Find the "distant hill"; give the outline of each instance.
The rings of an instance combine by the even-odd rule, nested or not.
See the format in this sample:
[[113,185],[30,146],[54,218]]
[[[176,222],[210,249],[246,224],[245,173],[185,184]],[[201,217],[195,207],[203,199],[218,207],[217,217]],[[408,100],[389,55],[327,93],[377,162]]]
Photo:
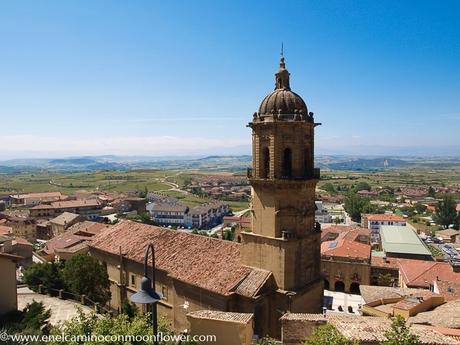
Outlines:
[[389,168],[398,168],[407,167],[413,164],[402,159],[380,158],[375,158],[373,159],[355,159],[347,161],[326,164],[330,169],[337,170],[375,170]]
[[[22,159],[0,161],[0,173],[11,173],[40,171],[65,172],[79,172],[103,170],[111,170],[124,171],[136,169],[189,169],[209,171],[222,171],[243,173],[246,168],[252,166],[252,155],[224,155],[196,156],[165,156],[161,157],[141,156],[126,156],[106,155],[104,156],[89,156],[58,158]],[[459,157],[392,157],[360,156],[326,155],[316,155],[315,160],[315,166],[324,169],[336,170],[365,171],[411,167],[440,168],[447,168],[460,165]]]
[[49,164],[62,164],[81,165],[85,165],[98,163],[98,161],[92,158],[70,158],[66,159],[54,159],[49,161]]

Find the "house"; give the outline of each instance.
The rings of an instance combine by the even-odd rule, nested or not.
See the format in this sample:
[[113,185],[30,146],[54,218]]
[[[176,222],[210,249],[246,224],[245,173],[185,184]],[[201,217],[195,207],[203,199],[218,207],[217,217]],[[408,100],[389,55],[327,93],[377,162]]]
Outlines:
[[35,206],[30,209],[30,217],[54,217],[66,212],[78,214],[84,216],[88,219],[96,218],[100,215],[101,211],[104,206],[98,199],[85,199],[79,200],[72,200],[52,202],[49,204],[42,204]]
[[49,223],[51,226],[52,237],[57,236],[65,232],[66,229],[76,223],[82,220],[82,218],[80,215],[68,212],[65,212],[50,220]]
[[378,243],[380,240],[380,226],[406,226],[406,220],[401,216],[393,214],[363,214],[361,221],[361,226],[369,229],[370,234],[372,243]]
[[[397,272],[398,278],[394,281],[397,281],[397,285],[401,287],[431,289],[433,281],[446,281],[460,283],[460,272],[456,272],[455,267],[446,262],[427,261],[416,259],[410,259],[390,257],[380,257],[372,256],[372,262],[371,260],[372,270],[378,268],[380,273],[384,274],[388,273],[393,274]],[[375,277],[373,272],[373,274],[373,280]]]
[[59,192],[42,192],[38,193],[16,194],[10,196],[9,198],[12,205],[23,206],[32,206],[44,203],[52,202],[61,200],[65,200],[67,197],[63,195]]
[[179,204],[161,203],[156,203],[149,207],[152,219],[156,224],[166,226],[172,225],[173,226],[185,226],[185,216],[189,210],[187,206]]
[[445,243],[459,243],[459,231],[454,229],[446,229],[444,230],[436,231],[436,235],[437,237],[441,237]]
[[315,201],[316,210],[315,211],[315,221],[321,224],[326,223],[331,223],[332,221],[332,217],[329,213],[327,209],[323,208],[323,202],[321,201]]
[[10,312],[17,310],[17,296],[16,273],[16,264],[22,257],[6,253],[0,252],[0,277],[2,278],[2,282],[0,285],[0,316],[4,315]]
[[29,217],[23,217],[11,215],[0,214],[0,219],[3,227],[7,227],[12,229],[12,235],[16,237],[20,237],[25,239],[31,242],[35,242],[37,237],[36,230],[36,224],[35,220]]
[[85,221],[76,223],[70,227],[63,233],[53,238],[47,242],[41,252],[41,255],[48,261],[64,261],[77,254],[84,254],[88,252],[88,245],[94,236],[99,233],[104,229],[108,227],[108,225],[89,221]]
[[[406,319],[419,313],[429,311],[445,303],[445,298],[443,295],[426,290],[418,289],[404,289],[407,291],[401,291],[402,289],[387,287],[366,287],[369,289],[383,290],[385,292],[371,299],[367,296],[364,304],[361,309],[362,315],[370,316],[383,317],[387,318],[392,316],[399,315]],[[392,289],[396,290],[393,293]]]
[[214,335],[217,337],[209,341],[200,341],[200,344],[205,345],[221,344],[230,345],[248,345],[253,344],[253,314],[249,313],[245,313],[225,312],[209,310],[202,310],[188,313],[187,317],[190,323],[190,335]]

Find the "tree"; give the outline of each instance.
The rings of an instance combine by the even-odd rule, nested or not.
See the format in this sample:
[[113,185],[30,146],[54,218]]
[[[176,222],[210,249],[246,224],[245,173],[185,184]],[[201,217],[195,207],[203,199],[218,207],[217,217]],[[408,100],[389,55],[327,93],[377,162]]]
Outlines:
[[426,205],[420,203],[416,203],[414,207],[418,214],[422,214],[426,211],[427,207]]
[[362,182],[358,182],[354,189],[357,192],[363,190],[371,191],[371,187],[367,182],[363,181],[360,181]]
[[329,183],[324,184],[322,187],[322,189],[326,191],[331,194],[335,194],[336,192],[335,188],[333,184],[328,182]]
[[62,275],[66,288],[75,294],[86,295],[91,300],[102,303],[106,303],[110,298],[109,281],[106,269],[97,259],[88,255],[80,254],[74,256],[66,262],[62,271]]
[[[0,324],[4,328],[0,329],[0,334],[3,331],[8,334],[39,334],[48,333],[50,326],[48,321],[51,315],[50,310],[45,308],[42,302],[33,301],[32,303],[27,304],[23,311],[14,311],[2,316],[0,319]],[[19,344],[12,341],[11,344]]]
[[267,336],[258,340],[257,345],[276,345],[280,343],[275,339]]
[[146,198],[148,194],[148,190],[147,186],[145,186],[143,191],[139,192],[139,197],[142,198]]
[[376,206],[371,204],[367,198],[362,198],[354,192],[349,192],[345,198],[344,207],[347,212],[353,220],[359,222],[361,218],[361,213],[373,213],[377,210]]
[[428,196],[434,198],[436,197],[436,194],[434,189],[431,185],[428,190]]
[[392,318],[391,328],[384,333],[386,340],[381,344],[386,345],[414,345],[419,343],[419,337],[411,333],[409,328],[406,324],[406,320],[402,316],[398,315]]
[[[149,338],[153,333],[150,314],[145,314],[137,315],[130,319],[126,314],[120,314],[114,317],[108,315],[100,316],[93,314],[85,314],[80,311],[79,315],[59,325],[53,330],[52,334],[66,334],[69,340],[78,336],[87,335],[96,339],[102,336],[110,336],[110,345],[149,345],[152,343]],[[159,318],[158,332],[164,335],[174,335],[167,320]],[[79,341],[78,343],[71,340],[55,342],[50,343],[53,345],[73,345],[77,344],[82,345],[96,345],[98,343],[89,339],[86,341]],[[180,344],[185,345],[197,345],[197,343],[188,341],[181,341]],[[172,345],[177,343],[160,341],[159,345]],[[124,339],[118,336],[124,336]],[[130,336],[134,338],[129,339]]]
[[24,332],[32,331],[33,332],[41,329],[48,324],[48,320],[51,315],[51,311],[45,308],[42,302],[33,301],[32,303],[26,305],[24,312],[24,317],[21,322]]
[[390,273],[387,273],[383,274],[379,274],[377,278],[378,285],[381,286],[386,286],[391,287],[393,284],[393,278]]
[[64,286],[58,265],[54,263],[35,263],[31,266],[25,270],[23,280],[25,284],[34,291],[38,291],[38,286],[42,285],[47,288],[54,289],[62,289]]
[[332,324],[327,324],[319,327],[314,331],[313,335],[306,339],[304,345],[354,345],[359,343],[354,340],[349,340],[342,335]]
[[138,310],[135,304],[130,303],[128,299],[125,299],[122,304],[121,308],[121,312],[122,314],[126,314],[129,318],[132,318],[138,314]]
[[434,221],[445,228],[448,228],[452,223],[456,227],[458,227],[460,219],[459,215],[457,213],[456,208],[456,204],[452,196],[448,194],[444,197],[442,201],[441,200],[436,208],[436,213],[433,217]]

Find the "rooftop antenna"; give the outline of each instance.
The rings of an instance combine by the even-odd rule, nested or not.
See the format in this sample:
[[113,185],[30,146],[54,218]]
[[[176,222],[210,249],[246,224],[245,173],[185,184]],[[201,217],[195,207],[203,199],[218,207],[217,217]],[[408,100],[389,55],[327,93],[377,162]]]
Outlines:
[[284,45],[282,41],[281,46],[281,57],[284,57]]

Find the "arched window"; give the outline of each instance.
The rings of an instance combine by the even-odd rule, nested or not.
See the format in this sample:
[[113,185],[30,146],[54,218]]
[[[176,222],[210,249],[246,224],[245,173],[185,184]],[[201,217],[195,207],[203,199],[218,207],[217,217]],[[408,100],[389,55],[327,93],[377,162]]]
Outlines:
[[263,149],[263,164],[261,177],[264,178],[268,178],[270,173],[270,154],[269,147],[268,149],[267,147]]
[[292,176],[292,152],[290,148],[286,148],[283,153],[283,162],[282,177],[285,178],[291,178]]

